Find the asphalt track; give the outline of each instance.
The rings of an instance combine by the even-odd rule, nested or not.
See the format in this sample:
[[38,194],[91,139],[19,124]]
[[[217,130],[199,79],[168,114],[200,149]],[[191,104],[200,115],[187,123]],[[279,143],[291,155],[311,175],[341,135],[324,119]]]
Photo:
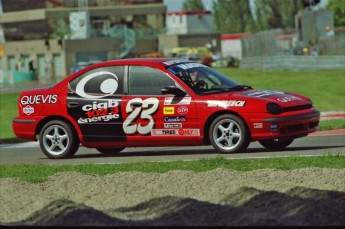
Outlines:
[[257,142],[251,143],[246,151],[242,153],[230,154],[222,154],[216,153],[212,146],[184,147],[151,147],[129,148],[115,156],[106,157],[94,149],[89,149],[81,146],[73,158],[69,159],[62,159],[56,160],[48,159],[41,151],[37,142],[30,142],[18,144],[0,144],[0,164],[38,163],[45,164],[109,164],[151,161],[176,161],[181,160],[186,161],[191,160],[195,160],[203,158],[213,158],[218,156],[222,156],[228,159],[237,159],[260,158],[295,156],[314,156],[330,154],[337,155],[345,155],[345,129],[340,130],[326,131],[320,131],[305,137],[297,139],[288,147],[284,150],[280,151],[268,151]]

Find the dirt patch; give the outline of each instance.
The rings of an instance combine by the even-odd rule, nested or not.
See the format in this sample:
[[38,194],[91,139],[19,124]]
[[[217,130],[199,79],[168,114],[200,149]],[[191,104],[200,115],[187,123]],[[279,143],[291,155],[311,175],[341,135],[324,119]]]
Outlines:
[[142,225],[189,226],[216,226],[285,225],[320,226],[345,225],[345,169],[304,168],[288,171],[269,169],[245,172],[223,169],[218,169],[200,173],[189,171],[173,171],[161,174],[155,173],[128,172],[102,176],[89,175],[78,173],[59,173],[51,177],[46,182],[34,184],[8,178],[0,180],[0,224],[5,225],[120,225],[133,226]]

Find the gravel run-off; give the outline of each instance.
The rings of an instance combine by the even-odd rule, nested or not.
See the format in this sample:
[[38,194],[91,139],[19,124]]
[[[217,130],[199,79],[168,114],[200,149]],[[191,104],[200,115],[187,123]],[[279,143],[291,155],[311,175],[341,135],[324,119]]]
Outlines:
[[78,226],[82,225],[121,226],[274,226],[345,226],[345,169],[304,168],[302,169],[288,170],[266,169],[243,172],[226,169],[217,169],[206,172],[197,172],[177,170],[163,173],[124,172],[101,176],[71,172],[58,173],[41,183],[28,183],[15,178],[0,178],[0,225],[31,225]]

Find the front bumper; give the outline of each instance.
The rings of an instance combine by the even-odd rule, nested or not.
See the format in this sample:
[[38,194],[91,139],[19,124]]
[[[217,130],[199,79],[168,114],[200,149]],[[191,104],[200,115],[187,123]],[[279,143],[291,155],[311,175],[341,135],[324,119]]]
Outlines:
[[[310,133],[317,131],[319,123],[320,117],[320,112],[316,110],[303,114],[299,114],[287,116],[270,118],[265,118],[259,122],[256,120],[251,120],[253,121],[252,138],[253,141],[260,140],[276,138],[296,138],[306,136]],[[259,125],[256,123],[262,123],[262,129],[255,128],[255,122],[257,127]]]

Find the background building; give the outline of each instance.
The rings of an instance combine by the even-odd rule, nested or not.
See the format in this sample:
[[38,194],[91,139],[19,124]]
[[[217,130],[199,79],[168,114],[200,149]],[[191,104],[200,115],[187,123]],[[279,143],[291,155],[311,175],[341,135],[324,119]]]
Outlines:
[[252,35],[249,33],[239,33],[237,34],[223,34],[221,37],[221,53],[223,57],[231,57],[238,58],[240,61],[242,58],[242,44],[241,39],[247,37],[248,37]]
[[168,12],[166,20],[167,33],[159,35],[159,47],[165,54],[169,54],[174,48],[181,47],[197,48],[198,47],[206,47],[213,53],[220,53],[221,49],[221,45],[220,38],[221,34],[215,30],[213,23],[213,16],[211,11],[181,11],[177,12]]
[[1,69],[6,70],[2,77],[9,78],[6,73],[19,74],[35,70],[38,80],[58,80],[72,73],[75,68],[97,62],[137,55],[158,50],[158,34],[164,32],[166,7],[161,0],[82,0],[75,1],[62,0],[2,0],[0,5],[3,11],[0,15],[0,22],[4,36],[2,43]]

